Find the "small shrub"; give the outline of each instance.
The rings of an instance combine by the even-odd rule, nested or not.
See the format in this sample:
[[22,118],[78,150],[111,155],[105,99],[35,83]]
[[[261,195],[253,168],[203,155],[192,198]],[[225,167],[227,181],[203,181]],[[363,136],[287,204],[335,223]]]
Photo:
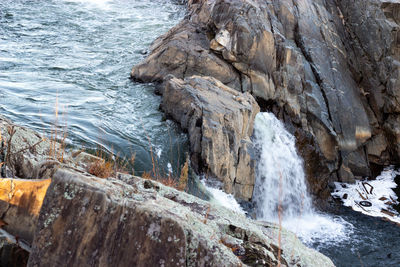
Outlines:
[[99,160],[94,162],[89,166],[88,171],[91,174],[101,178],[107,178],[113,175],[114,171],[113,169],[113,165],[111,162],[101,161],[103,160]]

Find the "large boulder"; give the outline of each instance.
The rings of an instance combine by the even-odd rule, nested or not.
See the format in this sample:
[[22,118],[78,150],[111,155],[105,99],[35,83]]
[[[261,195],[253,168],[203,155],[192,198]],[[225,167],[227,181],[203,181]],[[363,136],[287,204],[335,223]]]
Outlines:
[[11,178],[36,179],[46,179],[51,178],[57,168],[63,165],[73,167],[82,171],[87,171],[93,163],[99,162],[104,163],[103,159],[80,150],[78,151],[67,151],[64,144],[62,143],[65,136],[61,129],[57,135],[54,130],[50,138],[40,134],[29,128],[20,126],[0,115],[0,177]]
[[224,183],[225,191],[233,194],[237,197],[244,200],[251,200],[255,179],[255,162],[252,143],[250,139],[253,131],[254,118],[259,111],[259,107],[254,98],[248,93],[241,93],[225,85],[216,78],[193,76],[183,80],[173,77],[167,78],[162,89],[163,95],[161,107],[164,112],[180,124],[182,128],[188,132],[190,142],[191,162],[198,172],[206,173],[210,176],[218,178]]
[[[303,0],[299,1],[283,0],[264,1],[260,0],[205,0],[195,1],[189,0],[188,5],[188,14],[181,23],[156,40],[147,59],[133,68],[131,75],[135,79],[146,82],[160,81],[169,73],[181,78],[189,77],[193,74],[211,76],[241,92],[249,92],[256,98],[262,109],[272,110],[298,138],[298,147],[304,158],[307,176],[313,192],[321,197],[327,197],[327,183],[332,180],[351,181],[362,176],[371,176],[371,164],[381,166],[400,162],[400,147],[397,141],[400,135],[400,120],[398,116],[400,110],[399,61],[399,2],[386,0]],[[179,64],[174,63],[179,58]]]
[[[59,264],[70,266],[251,266],[276,266],[279,260],[283,266],[335,266],[328,258],[317,252],[304,246],[293,234],[271,224],[254,221],[223,207],[204,201],[156,182],[118,173],[117,178],[101,179],[64,169],[57,169],[47,193],[40,214],[28,266],[53,266]],[[281,244],[277,239],[281,231]]]

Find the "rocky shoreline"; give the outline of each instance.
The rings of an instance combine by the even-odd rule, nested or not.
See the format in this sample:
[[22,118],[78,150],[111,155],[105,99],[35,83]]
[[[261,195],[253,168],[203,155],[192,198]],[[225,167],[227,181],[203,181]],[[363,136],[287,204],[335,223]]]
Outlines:
[[[156,82],[201,79],[214,79],[242,94],[251,94],[263,111],[268,110],[274,112],[297,138],[297,147],[304,160],[310,190],[318,200],[330,199],[329,185],[336,181],[353,183],[363,177],[374,177],[385,166],[399,163],[400,109],[399,60],[399,3],[387,0],[325,1],[314,0],[296,1],[258,1],[188,0],[187,5],[188,13],[184,20],[154,42],[147,58],[132,69],[131,76],[134,80],[142,82]],[[192,166],[200,172],[210,173],[225,183],[225,190],[244,200],[251,198],[251,186],[254,180],[250,164],[238,174],[237,168],[226,162],[214,162],[210,165],[207,156],[203,152],[199,158],[198,144],[191,142]],[[197,142],[199,133],[188,129],[189,137]],[[223,160],[223,153],[214,146],[212,154]],[[172,116],[184,128],[188,127],[181,117]],[[248,148],[241,157],[252,158]],[[223,165],[231,166],[227,173],[236,171],[236,175],[226,173]],[[161,106],[169,115],[168,103]],[[201,140],[201,147],[206,147],[207,140]],[[230,139],[241,140],[240,134]],[[259,112],[256,107],[252,113]],[[180,108],[176,105],[169,108]],[[251,142],[245,146],[251,147]]]
[[[309,187],[315,198],[323,205],[330,199],[330,187],[334,182],[353,183],[363,178],[376,176],[376,171],[391,164],[398,164],[400,159],[400,40],[398,36],[400,19],[400,3],[390,0],[305,0],[301,1],[283,0],[187,0],[188,13],[184,20],[154,42],[146,59],[132,69],[131,76],[134,81],[159,83],[156,92],[162,95],[161,110],[189,134],[190,161],[195,172],[220,179],[225,191],[244,201],[251,201],[255,182],[256,153],[252,139],[255,115],[261,111],[272,111],[296,137],[298,150],[304,160]],[[0,266],[51,266],[55,265],[86,266],[335,266],[330,259],[318,252],[303,245],[294,234],[274,224],[256,221],[218,205],[210,203],[152,180],[118,172],[99,178],[88,172],[93,163],[104,163],[103,159],[81,151],[65,151],[63,145],[0,116]]]
[[[1,117],[0,122],[2,137],[2,156],[7,159],[2,166],[2,173],[9,173],[13,178],[2,177],[0,185],[0,206],[2,227],[0,237],[0,262],[10,267],[19,264],[31,266],[51,266],[57,264],[72,266],[252,266],[268,265],[275,266],[280,262],[281,266],[334,266],[330,259],[312,249],[305,247],[294,234],[280,228],[276,225],[252,220],[221,206],[204,201],[188,194],[163,185],[157,182],[121,173],[117,173],[114,177],[98,178],[86,172],[88,162],[102,160],[84,152],[76,153],[65,152],[62,160],[51,153],[54,147],[62,148],[60,144],[51,141],[24,127],[20,127]],[[30,168],[30,176],[19,176],[28,168]],[[280,242],[278,237],[280,232],[282,238]]]

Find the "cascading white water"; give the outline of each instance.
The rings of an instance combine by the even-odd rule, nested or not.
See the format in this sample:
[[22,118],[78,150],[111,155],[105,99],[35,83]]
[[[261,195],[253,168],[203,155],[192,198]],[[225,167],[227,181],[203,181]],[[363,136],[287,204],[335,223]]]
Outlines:
[[257,176],[254,194],[253,198],[256,205],[256,210],[257,218],[270,221],[277,221],[278,215],[278,208],[281,207],[283,219],[295,218],[301,215],[312,213],[312,208],[311,199],[307,191],[302,159],[298,156],[295,145],[295,138],[285,129],[283,124],[271,113],[259,113],[255,120],[254,133],[256,149],[260,152],[256,171]]
[[305,243],[311,243],[317,240],[321,243],[334,241],[337,242],[346,239],[348,235],[354,227],[339,217],[328,216],[314,211],[312,207],[312,201],[307,189],[303,165],[303,161],[297,153],[295,145],[295,137],[288,132],[280,121],[271,113],[264,112],[257,115],[255,120],[254,129],[254,141],[259,158],[257,159],[256,182],[253,195],[253,199],[256,209],[256,216],[258,220],[277,222],[279,221],[279,208],[281,208],[282,223],[284,227],[289,229],[296,233]]

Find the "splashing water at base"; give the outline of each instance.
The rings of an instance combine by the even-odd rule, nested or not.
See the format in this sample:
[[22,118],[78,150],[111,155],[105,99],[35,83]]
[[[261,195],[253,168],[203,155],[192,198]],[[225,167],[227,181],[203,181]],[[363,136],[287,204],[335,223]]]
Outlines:
[[[253,198],[256,208],[256,215],[258,220],[268,221],[278,223],[281,215],[283,226],[288,229],[294,232],[301,238],[304,243],[309,244],[316,242],[320,243],[333,241],[336,242],[344,240],[352,230],[352,225],[346,222],[339,217],[333,217],[315,212],[312,207],[312,201],[307,189],[302,159],[298,156],[295,145],[295,138],[285,129],[283,124],[271,113],[260,113],[256,116],[254,128],[254,141],[256,149],[259,153],[257,162],[256,177],[256,181]],[[281,207],[281,214],[278,213]]]
[[207,183],[205,179],[202,179],[201,182],[209,193],[211,194],[211,198],[210,202],[213,202],[230,209],[236,212],[243,214],[245,214],[245,212],[240,205],[236,200],[233,195],[228,194],[224,192],[224,191],[220,189],[221,186],[222,185],[216,182],[212,183]]

